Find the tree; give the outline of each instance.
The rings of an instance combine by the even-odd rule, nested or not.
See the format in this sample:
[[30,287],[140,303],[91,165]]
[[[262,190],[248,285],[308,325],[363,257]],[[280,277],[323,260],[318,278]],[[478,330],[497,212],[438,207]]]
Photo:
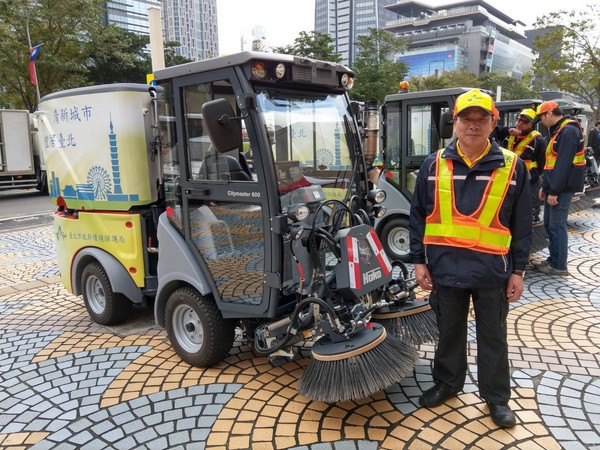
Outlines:
[[598,105],[598,99],[600,95],[600,55],[598,21],[599,7],[595,5],[589,5],[585,11],[558,11],[540,17],[535,24],[535,28],[547,30],[544,34],[537,36],[534,40],[534,52],[538,54],[538,58],[534,63],[534,72],[541,89],[545,89],[555,87],[562,91],[578,95],[591,107],[594,113],[594,120],[598,120],[600,116]]
[[182,45],[176,41],[168,41],[164,43],[165,66],[169,67],[186,63],[191,62],[192,60],[184,56],[176,54],[176,48]]
[[32,45],[43,44],[36,62],[37,79],[41,95],[63,89],[80,86],[86,84],[86,70],[81,64],[83,53],[92,31],[102,23],[104,1],[98,0],[13,0],[0,2],[0,82],[2,86],[1,101],[19,108],[23,108],[33,111],[37,105],[35,87],[30,83],[29,68],[29,39]]
[[456,87],[480,87],[481,82],[474,73],[463,70],[455,70],[453,71],[445,71],[440,74],[442,75],[418,76],[412,76],[409,80],[412,91],[417,91],[441,89]]
[[146,83],[146,74],[151,73],[151,59],[146,49],[149,42],[148,36],[139,35],[122,29],[115,25],[97,28],[91,35],[86,50],[86,58],[83,63],[87,73],[86,84],[107,84],[119,82],[129,82]]
[[524,76],[521,80],[506,75],[490,72],[485,72],[479,75],[480,87],[496,92],[498,86],[502,86],[501,97],[502,100],[514,100],[532,98],[536,98],[537,96],[535,90],[530,86],[531,77],[529,74]]
[[295,40],[293,44],[281,47],[274,47],[273,50],[276,53],[289,54],[327,61],[336,62],[341,61],[342,57],[334,52],[332,45],[334,41],[332,37],[326,34],[315,31],[305,32],[303,30]]
[[354,87],[350,94],[353,99],[361,101],[376,101],[383,103],[385,96],[397,92],[399,82],[404,79],[408,71],[407,65],[402,62],[394,62],[392,58],[397,54],[403,52],[407,47],[407,40],[396,37],[391,33],[380,29],[371,28],[368,35],[359,36],[356,43],[358,50],[358,55],[355,60],[353,68],[356,74],[356,79]]

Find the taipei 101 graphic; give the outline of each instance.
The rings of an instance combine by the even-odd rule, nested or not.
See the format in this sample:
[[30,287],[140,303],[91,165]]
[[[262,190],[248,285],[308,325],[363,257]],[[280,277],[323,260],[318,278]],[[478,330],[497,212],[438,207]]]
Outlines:
[[55,198],[61,196],[66,199],[110,201],[139,201],[139,194],[125,194],[122,189],[121,182],[121,175],[119,161],[119,151],[117,139],[111,116],[109,116],[109,132],[108,136],[109,140],[110,168],[106,168],[97,164],[92,165],[88,171],[85,183],[76,184],[74,188],[72,185],[67,185],[62,190],[60,184],[60,180],[52,171],[49,190],[50,197]]

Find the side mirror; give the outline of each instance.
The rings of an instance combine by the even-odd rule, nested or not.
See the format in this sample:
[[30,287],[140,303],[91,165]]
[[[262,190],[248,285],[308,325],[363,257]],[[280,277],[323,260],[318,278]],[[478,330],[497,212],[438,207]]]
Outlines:
[[240,121],[241,117],[236,117],[230,104],[226,99],[220,98],[204,103],[202,107],[203,120],[213,145],[216,149],[218,153],[223,153],[242,147],[242,133]]
[[453,115],[452,111],[446,111],[441,114],[440,119],[440,134],[442,139],[448,139],[452,138],[453,134]]

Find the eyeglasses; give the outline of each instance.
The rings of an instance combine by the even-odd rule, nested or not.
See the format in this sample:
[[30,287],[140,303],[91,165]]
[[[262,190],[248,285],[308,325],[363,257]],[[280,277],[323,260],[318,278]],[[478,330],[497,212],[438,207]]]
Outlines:
[[526,124],[531,122],[529,121],[531,120],[524,119],[520,117],[518,119],[517,117],[517,122],[521,122]]

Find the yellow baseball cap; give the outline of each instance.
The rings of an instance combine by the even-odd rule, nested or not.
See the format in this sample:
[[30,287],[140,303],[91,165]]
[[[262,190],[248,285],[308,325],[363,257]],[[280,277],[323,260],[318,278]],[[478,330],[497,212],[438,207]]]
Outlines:
[[537,114],[534,110],[530,108],[525,108],[527,109],[523,109],[519,114],[519,116],[524,116],[528,118],[529,118],[530,121],[534,119]]
[[477,89],[473,89],[460,95],[456,100],[453,114],[455,118],[464,110],[471,107],[479,107],[487,112],[497,119],[499,115],[491,96]]
[[540,115],[553,110],[559,108],[559,106],[557,102],[553,101],[544,101],[538,106],[537,110],[537,114]]

